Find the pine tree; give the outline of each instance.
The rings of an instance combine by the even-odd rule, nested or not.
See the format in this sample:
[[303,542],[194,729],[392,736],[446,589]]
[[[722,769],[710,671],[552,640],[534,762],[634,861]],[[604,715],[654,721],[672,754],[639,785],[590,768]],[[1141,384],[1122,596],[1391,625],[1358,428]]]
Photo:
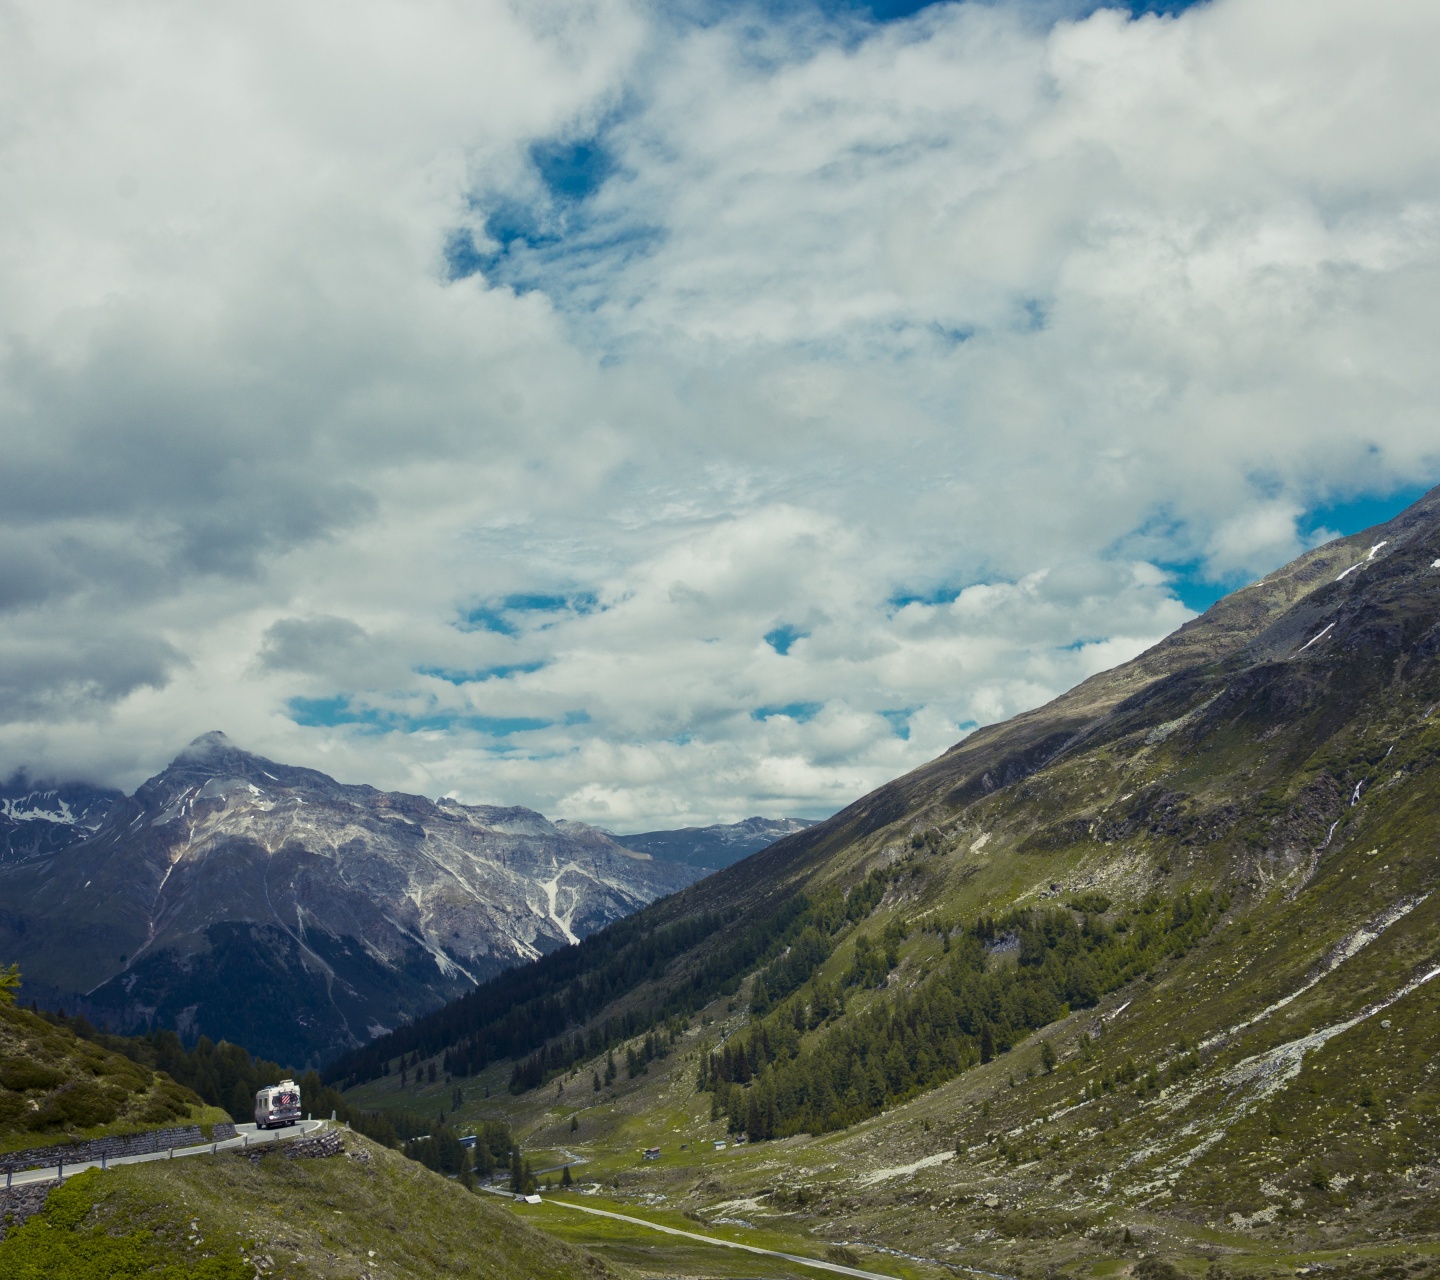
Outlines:
[[746,1113],[745,1130],[751,1142],[758,1141],[763,1137],[761,1112],[759,1102],[758,1089],[747,1090],[748,1095]]
[[763,975],[757,975],[752,992],[751,1003],[751,1012],[757,1016],[761,1016],[768,1012],[771,1006],[771,999]]

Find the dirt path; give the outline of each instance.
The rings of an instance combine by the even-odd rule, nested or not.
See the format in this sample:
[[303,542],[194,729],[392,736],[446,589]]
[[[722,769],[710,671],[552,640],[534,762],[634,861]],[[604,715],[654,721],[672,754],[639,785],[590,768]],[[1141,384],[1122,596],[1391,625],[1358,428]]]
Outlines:
[[552,1198],[544,1200],[546,1204],[613,1219],[707,1244],[730,1248],[781,1259],[802,1265],[865,1280],[896,1280],[896,1277],[817,1259],[787,1253],[697,1233],[606,1210],[581,1205],[565,1200]]

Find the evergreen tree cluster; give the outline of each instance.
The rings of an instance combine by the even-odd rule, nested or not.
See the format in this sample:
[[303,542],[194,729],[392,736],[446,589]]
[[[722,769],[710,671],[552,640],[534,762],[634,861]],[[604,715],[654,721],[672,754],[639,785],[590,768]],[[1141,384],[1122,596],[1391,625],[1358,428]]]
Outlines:
[[611,1066],[607,1068],[606,1084],[614,1083],[613,1046],[624,1043],[628,1036],[637,1036],[645,1030],[640,1049],[627,1046],[627,1064],[629,1079],[646,1070],[649,1062],[667,1055],[676,1038],[688,1025],[688,1019],[672,1017],[660,1031],[648,1030],[644,1016],[632,1011],[623,1016],[608,1019],[592,1027],[588,1034],[576,1033],[573,1037],[561,1036],[523,1060],[515,1063],[509,1084],[510,1092],[517,1094],[538,1087],[556,1075],[568,1072],[576,1063],[596,1057],[603,1052],[611,1053]]
[[402,1149],[406,1156],[437,1172],[450,1176],[477,1175],[484,1179],[520,1159],[520,1154],[507,1123],[486,1120],[476,1130],[476,1141],[471,1149],[461,1143],[459,1134],[450,1126],[443,1123],[436,1125],[430,1133],[406,1142]]
[[[454,1077],[467,1077],[508,1056],[518,1064],[510,1085],[516,1092],[532,1088],[584,1061],[692,1014],[719,995],[736,993],[743,978],[760,963],[783,995],[805,980],[832,950],[834,933],[871,912],[881,899],[894,871],[877,871],[846,893],[833,890],[814,898],[799,893],[741,926],[741,913],[705,914],[659,927],[645,910],[522,968],[501,975],[449,1005],[339,1059],[327,1068],[323,1078],[344,1088],[402,1069],[407,1056],[430,1057],[443,1053],[443,1069]],[[675,975],[647,1001],[571,1035],[570,1028],[583,1026],[595,1013],[643,984],[664,977],[669,964],[708,941],[715,943],[684,971]],[[815,932],[796,950],[807,929]]]
[[[712,1118],[727,1117],[730,1129],[758,1141],[802,1132],[821,1133],[845,1127],[1003,1053],[1033,1031],[1146,973],[1168,957],[1182,955],[1212,928],[1229,903],[1206,892],[1164,900],[1154,895],[1112,924],[1102,917],[1058,909],[1019,910],[998,918],[985,916],[962,929],[939,924],[946,951],[915,989],[880,998],[840,1022],[815,1007],[821,984],[753,1017],[749,1029],[703,1057],[697,1084],[712,1093]],[[847,981],[875,986],[898,957],[885,936],[880,946],[856,939],[856,962]],[[1017,954],[1015,964],[996,957],[996,948]],[[807,1040],[806,1033],[819,1027],[822,1034]]]
[[632,1079],[639,1075],[647,1073],[650,1062],[667,1057],[675,1042],[679,1028],[670,1025],[662,1034],[647,1033],[639,1047],[627,1046],[627,1078]]

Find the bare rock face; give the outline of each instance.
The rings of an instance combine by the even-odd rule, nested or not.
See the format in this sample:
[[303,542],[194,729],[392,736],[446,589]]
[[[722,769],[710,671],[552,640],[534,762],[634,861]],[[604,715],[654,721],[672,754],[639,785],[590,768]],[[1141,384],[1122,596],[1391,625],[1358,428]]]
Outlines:
[[28,990],[56,998],[81,993],[86,1011],[126,1029],[156,1024],[237,1042],[288,1065],[303,1066],[374,1037],[512,966],[559,948],[698,878],[704,872],[627,850],[593,828],[569,834],[529,809],[465,805],[339,783],[318,771],[280,765],[237,749],[219,732],[200,737],[132,797],[97,792],[81,822],[72,803],[24,802],[58,818],[13,820],[46,839],[8,839],[0,867],[0,957],[20,961]]

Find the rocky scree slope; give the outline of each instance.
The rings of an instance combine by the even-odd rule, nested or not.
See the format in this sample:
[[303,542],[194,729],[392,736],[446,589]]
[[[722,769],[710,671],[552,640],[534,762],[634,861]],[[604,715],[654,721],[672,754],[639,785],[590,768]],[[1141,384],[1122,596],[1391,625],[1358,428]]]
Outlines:
[[[1440,848],[1440,495],[1433,493],[1384,526],[1325,545],[1225,600],[1134,661],[1091,679],[1045,707],[984,731],[821,824],[719,873],[589,941],[589,971],[561,973],[555,957],[501,979],[528,1000],[504,1014],[513,1030],[524,1007],[583,1012],[536,1049],[547,1081],[563,1063],[586,1079],[605,1059],[574,1057],[575,1037],[627,1010],[696,1014],[659,1063],[603,1093],[590,1129],[613,1104],[627,1146],[689,1095],[692,1124],[793,1134],[755,1147],[718,1183],[689,1165],[632,1174],[634,1190],[704,1215],[710,1201],[748,1197],[775,1224],[988,1267],[1063,1266],[1130,1250],[1252,1262],[1363,1246],[1391,1258],[1440,1242],[1433,1192],[1440,1187]],[[567,1119],[541,1089],[511,1104],[539,1144],[564,1140]],[[482,1041],[487,1028],[444,1011],[405,1032],[423,1050],[429,1026],[461,1046]],[[567,1005],[570,991],[607,979],[609,1001]],[[750,927],[773,934],[742,956],[737,938]],[[977,990],[999,1001],[976,1014],[966,1002]],[[707,917],[736,927],[686,930]]]
[[20,962],[30,992],[82,993],[86,1011],[122,1030],[153,1023],[241,1043],[265,1057],[299,1066],[359,1044],[520,962],[564,946],[697,878],[699,871],[630,851],[590,828],[563,832],[529,809],[466,805],[342,784],[317,771],[286,766],[241,751],[214,732],[197,740],[131,797],[110,798],[91,825],[71,824],[72,841],[11,842],[0,861],[0,956]]

